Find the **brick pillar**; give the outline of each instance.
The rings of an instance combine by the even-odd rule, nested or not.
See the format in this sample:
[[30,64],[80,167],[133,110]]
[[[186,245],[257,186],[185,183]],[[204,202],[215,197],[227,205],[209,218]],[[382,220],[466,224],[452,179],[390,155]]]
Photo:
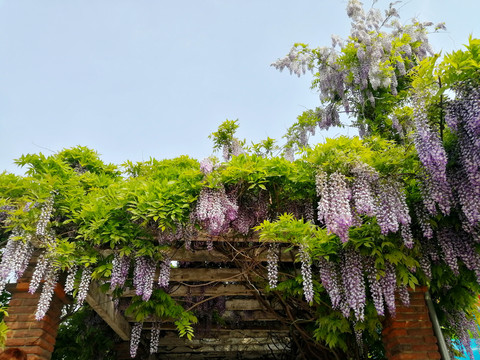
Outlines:
[[397,313],[395,318],[388,317],[384,323],[384,328],[382,332],[383,342],[385,346],[386,356],[388,360],[415,360],[442,359],[438,347],[432,324],[425,299],[426,287],[418,287],[414,290],[410,290],[410,306],[408,307],[401,305],[397,298],[396,305]]
[[[9,316],[4,319],[9,329],[7,335],[6,348],[13,347],[18,347],[25,351],[28,355],[28,360],[50,360],[53,351],[55,343],[63,305],[68,301],[62,288],[58,283],[55,289],[50,308],[44,318],[39,321],[35,320],[35,314],[38,301],[40,296],[40,292],[33,294],[28,293],[29,283],[29,278],[23,277],[15,284],[8,285],[7,289],[12,295],[8,310]],[[26,274],[31,274],[31,271],[26,271]]]

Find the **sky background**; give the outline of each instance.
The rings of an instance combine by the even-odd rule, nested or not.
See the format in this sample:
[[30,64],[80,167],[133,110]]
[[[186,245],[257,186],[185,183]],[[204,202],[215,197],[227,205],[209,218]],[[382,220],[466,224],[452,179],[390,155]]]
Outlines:
[[[331,46],[330,34],[347,37],[351,24],[345,13],[346,0],[300,0],[296,1],[272,0],[128,0],[0,0],[0,171],[23,173],[12,162],[23,154],[41,152],[47,155],[75,145],[87,146],[98,151],[105,162],[120,164],[126,160],[137,161],[170,158],[186,154],[198,159],[212,155],[212,141],[207,137],[226,119],[240,119],[238,137],[257,142],[268,137],[279,139],[302,112],[319,104],[318,95],[310,89],[310,75],[300,78],[276,71],[270,64],[287,53],[294,42],[303,42],[313,46]],[[430,40],[435,50],[447,52],[460,48],[467,40],[469,34],[480,37],[480,0],[411,0],[399,5],[402,22],[408,23],[412,17],[435,22],[446,21],[447,31],[440,34],[432,34]],[[317,135],[317,141],[340,134],[339,129]],[[387,8],[389,1],[379,0],[376,7]],[[354,135],[355,131],[346,129],[344,133]]]

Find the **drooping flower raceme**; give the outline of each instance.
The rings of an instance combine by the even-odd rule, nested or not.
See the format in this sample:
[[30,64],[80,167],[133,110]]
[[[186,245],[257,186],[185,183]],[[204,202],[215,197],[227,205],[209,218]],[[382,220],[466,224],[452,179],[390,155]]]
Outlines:
[[267,272],[269,284],[269,287],[272,289],[276,287],[278,282],[278,254],[279,246],[275,243],[270,243],[267,252]]
[[140,341],[143,324],[139,322],[133,325],[131,330],[130,349],[130,356],[135,359],[137,352]]
[[342,295],[342,285],[339,273],[338,265],[334,262],[325,260],[323,257],[319,257],[318,265],[320,272],[320,278],[323,286],[326,290],[331,300],[332,306],[335,309],[339,309],[340,307]]
[[197,203],[196,214],[198,219],[210,235],[216,236],[226,232],[231,221],[235,220],[237,218],[238,210],[238,206],[226,195],[224,186],[218,189],[206,188],[202,189]]
[[363,163],[359,163],[352,169],[352,173],[355,177],[352,187],[352,196],[356,214],[362,215],[373,216],[375,213],[375,200],[372,186],[378,179],[378,174],[375,169]]
[[81,306],[84,302],[87,296],[91,280],[92,269],[91,267],[88,267],[84,268],[82,273],[79,286],[76,300],[78,305]]
[[382,290],[380,282],[378,278],[378,270],[376,269],[374,259],[371,257],[364,257],[364,267],[367,277],[369,285],[370,291],[371,296],[375,307],[379,316],[384,316],[385,314],[384,299]]
[[206,175],[210,174],[213,171],[214,165],[211,158],[204,158],[200,163],[200,170]]
[[112,291],[116,287],[123,287],[124,284],[127,278],[130,265],[130,258],[127,256],[121,256],[115,252],[114,257],[112,264],[112,270],[110,284],[110,288]]
[[38,288],[45,275],[53,266],[53,262],[49,258],[46,251],[41,254],[38,258],[36,266],[30,281],[29,288],[28,292],[32,294],[35,293]]
[[388,261],[385,266],[385,276],[380,279],[380,282],[382,289],[386,305],[390,315],[392,318],[396,316],[395,293],[396,287],[397,287],[396,282],[396,273],[395,268],[393,264]]
[[311,258],[308,252],[306,247],[302,244],[299,249],[299,252],[301,264],[301,270],[303,281],[303,287],[305,298],[308,302],[312,302],[314,294],[313,287],[312,279],[311,264]]
[[67,276],[65,283],[64,291],[68,294],[72,293],[74,289],[74,285],[76,274],[78,270],[78,266],[72,266],[72,267],[68,269]]
[[159,322],[154,322],[152,325],[151,331],[150,348],[150,354],[155,354],[158,350],[159,341],[160,337],[161,323]]
[[165,259],[160,266],[159,276],[158,281],[159,286],[163,288],[168,288],[170,279],[171,262],[169,259]]
[[48,224],[50,221],[51,215],[53,211],[54,198],[53,195],[52,196],[48,198],[42,206],[39,222],[38,220],[36,230],[36,235],[42,237],[47,235],[47,228]]
[[421,94],[417,94],[414,98],[414,114],[415,124],[414,143],[420,160],[425,170],[424,179],[424,191],[423,195],[427,200],[425,203],[426,208],[431,214],[435,215],[437,211],[432,205],[437,204],[443,214],[447,216],[450,212],[452,196],[451,191],[451,187],[448,181],[447,176],[446,167],[448,159],[440,138],[437,132],[432,129],[428,122],[427,111],[428,107],[425,99],[425,95]]
[[153,289],[153,285],[156,266],[152,259],[143,256],[135,258],[134,278],[133,282],[135,289],[136,295],[141,296],[144,301],[148,301],[152,293]]
[[37,309],[35,315],[35,319],[39,321],[39,320],[43,319],[48,310],[50,306],[51,301],[53,297],[55,287],[58,280],[58,269],[52,266],[47,274],[46,273],[45,281],[43,284],[42,291],[37,305]]
[[353,249],[347,249],[343,254],[341,271],[343,283],[345,288],[345,292],[346,300],[350,308],[353,309],[357,321],[364,321],[364,309],[366,302],[366,296],[361,255]]
[[325,224],[328,231],[339,236],[341,242],[348,242],[348,231],[353,222],[353,218],[350,204],[351,192],[348,186],[345,176],[337,172],[331,174],[326,182],[326,173],[319,171],[316,178],[317,190],[317,194],[320,198],[318,205],[318,219]]

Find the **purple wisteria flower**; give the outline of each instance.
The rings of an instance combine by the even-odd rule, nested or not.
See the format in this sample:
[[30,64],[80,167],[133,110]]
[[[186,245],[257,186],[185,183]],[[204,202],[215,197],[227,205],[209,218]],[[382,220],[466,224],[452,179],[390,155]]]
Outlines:
[[313,301],[314,294],[313,287],[311,267],[311,257],[306,246],[302,244],[299,249],[299,253],[301,264],[301,272],[303,280],[303,286],[304,294],[305,298],[309,303]]
[[319,221],[324,222],[328,231],[337,235],[342,242],[347,242],[349,229],[353,222],[353,218],[350,204],[351,192],[347,184],[345,176],[337,172],[333,173],[327,181],[327,176],[323,171],[317,172],[316,181],[317,194],[320,198],[318,205],[318,217]]
[[88,268],[84,268],[81,277],[77,295],[76,301],[79,306],[83,305],[84,302],[87,296],[91,280],[91,276],[93,269],[90,267],[86,267]]
[[51,301],[53,297],[55,287],[58,280],[58,269],[52,266],[47,274],[45,278],[45,282],[43,284],[42,291],[37,305],[37,309],[35,315],[35,319],[38,321],[43,319],[48,310],[50,306]]
[[144,302],[149,300],[153,290],[153,285],[155,272],[156,268],[155,264],[152,259],[143,256],[135,258],[135,263],[133,283],[135,290],[136,295],[141,296]]
[[163,288],[168,288],[170,279],[171,263],[170,259],[165,259],[160,266],[159,276],[158,281],[158,285]]
[[140,341],[143,324],[139,322],[133,325],[131,330],[130,349],[130,354],[131,358],[135,358],[137,353],[138,348]]
[[334,262],[325,260],[323,257],[320,257],[318,261],[318,267],[319,265],[321,283],[327,292],[331,300],[332,306],[335,309],[339,309],[341,304],[342,296],[342,286],[341,279],[339,273],[338,265]]
[[366,294],[363,273],[362,259],[360,254],[353,249],[348,249],[343,254],[342,261],[341,273],[345,291],[346,300],[350,308],[353,309],[357,321],[364,321],[364,310],[366,302]]
[[159,343],[161,327],[161,323],[159,322],[154,322],[152,325],[151,331],[150,346],[150,354],[153,354],[157,352]]
[[278,283],[278,262],[279,258],[278,256],[279,246],[275,243],[270,243],[267,252],[267,276],[268,274],[269,287],[272,289],[276,287]]
[[196,212],[197,217],[200,222],[209,233],[210,235],[217,236],[227,231],[230,223],[237,218],[238,210],[238,206],[226,195],[224,186],[218,189],[203,188],[200,193],[197,205]]
[[113,290],[117,287],[123,287],[128,275],[128,272],[130,267],[130,263],[131,259],[127,256],[121,256],[115,252],[114,257],[112,264],[112,268],[110,284],[110,289]]

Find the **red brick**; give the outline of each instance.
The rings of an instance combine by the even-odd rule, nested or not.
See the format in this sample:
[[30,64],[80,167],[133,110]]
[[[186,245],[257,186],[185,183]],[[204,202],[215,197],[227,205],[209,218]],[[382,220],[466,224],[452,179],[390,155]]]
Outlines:
[[67,300],[62,288],[57,284],[50,308],[45,317],[40,321],[36,321],[34,318],[40,295],[39,293],[29,294],[28,292],[29,282],[21,280],[14,286],[8,286],[12,293],[12,298],[10,302],[9,315],[5,320],[9,329],[6,343],[7,347],[19,347],[28,353],[28,360],[46,360],[50,359],[54,346],[61,314],[61,309]]
[[397,313],[427,313],[428,315],[428,309],[424,306],[418,306],[420,305],[414,306],[405,306],[401,305],[396,307]]
[[403,328],[388,328],[390,329],[386,329],[382,332],[383,336],[392,337],[400,336],[404,336],[407,335],[407,330]]
[[400,304],[397,297],[396,301],[399,305],[397,307],[397,316],[394,318],[387,318],[384,322],[384,329],[382,332],[382,336],[386,351],[386,355],[389,360],[413,360],[440,359],[440,355],[436,344],[437,340],[433,333],[432,324],[430,320],[424,296],[426,288],[418,288],[414,291],[410,290],[411,307]]
[[432,335],[425,335],[427,336],[423,336],[423,341],[426,343],[435,343],[435,344],[437,343],[437,339],[436,336]]
[[422,320],[430,320],[428,313],[417,313],[419,312],[411,313],[398,313],[397,311],[396,319],[401,320],[419,321]]
[[420,352],[421,351],[438,351],[438,347],[435,342],[435,344],[429,344],[417,345],[413,345],[411,346],[411,350]]
[[433,329],[429,328],[415,329],[415,328],[413,329],[407,329],[407,334],[413,336],[429,336],[433,335]]
[[413,306],[422,306],[426,305],[425,299],[421,298],[421,299],[414,298],[410,300],[410,305]]
[[389,360],[426,360],[430,359],[428,355],[428,353],[400,353],[402,354],[397,354],[392,356]]

